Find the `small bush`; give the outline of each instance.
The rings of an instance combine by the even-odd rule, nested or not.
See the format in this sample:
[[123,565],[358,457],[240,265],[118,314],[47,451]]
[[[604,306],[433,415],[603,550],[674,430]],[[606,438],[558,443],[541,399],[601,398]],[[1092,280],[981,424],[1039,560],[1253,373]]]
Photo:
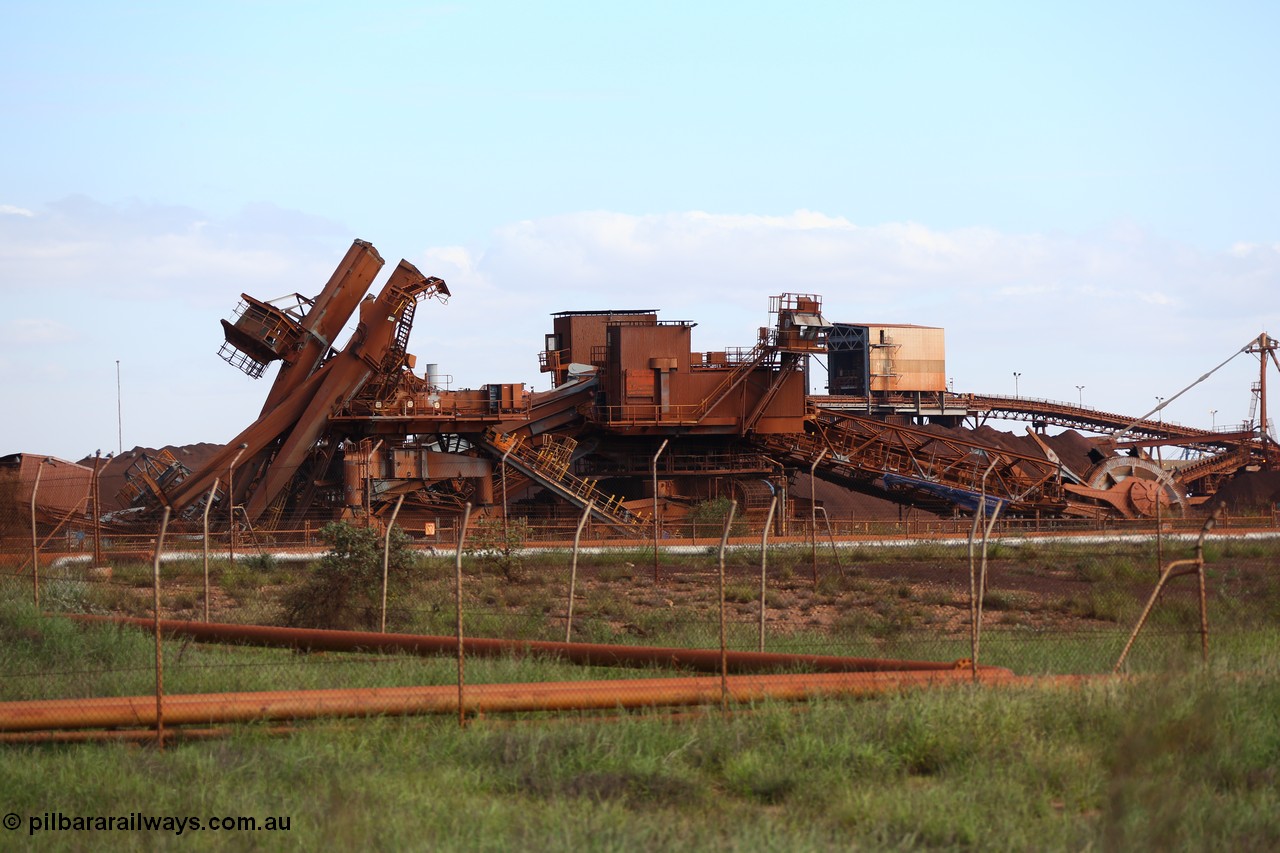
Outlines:
[[[689,511],[688,520],[693,527],[696,536],[713,536],[718,537],[723,534],[724,526],[732,501],[727,498],[717,498],[695,504]],[[730,528],[730,536],[735,537],[747,536],[748,531],[746,520],[741,513],[736,513]]]
[[[376,530],[340,522],[328,524],[319,533],[330,548],[300,585],[285,594],[283,601],[286,624],[297,627],[368,629],[378,627],[381,607],[383,540]],[[407,537],[398,526],[390,529],[389,577],[401,576],[412,566],[413,556],[407,547]]]
[[520,552],[529,536],[529,526],[526,519],[491,519],[485,518],[478,521],[468,532],[464,552],[468,556],[477,559],[483,568],[499,573],[510,582],[521,578],[524,558]]

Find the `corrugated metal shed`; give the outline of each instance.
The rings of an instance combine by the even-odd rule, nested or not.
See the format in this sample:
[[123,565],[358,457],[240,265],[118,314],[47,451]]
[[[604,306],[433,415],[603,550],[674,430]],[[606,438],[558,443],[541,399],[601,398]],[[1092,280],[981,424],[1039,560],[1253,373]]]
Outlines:
[[38,511],[49,514],[60,515],[85,511],[88,507],[93,475],[92,469],[72,462],[44,455],[19,453],[0,457],[0,502],[19,507],[29,507],[39,471],[39,480],[36,503]]

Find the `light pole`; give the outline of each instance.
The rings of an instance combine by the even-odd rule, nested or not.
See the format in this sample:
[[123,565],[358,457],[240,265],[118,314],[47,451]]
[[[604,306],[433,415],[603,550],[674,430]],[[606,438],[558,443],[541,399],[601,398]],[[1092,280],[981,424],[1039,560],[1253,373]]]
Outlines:
[[1019,372],[1013,372],[1013,376],[1015,384],[1015,398],[1020,397],[1019,390],[1019,379],[1022,374]]
[[1076,385],[1078,393],[1078,407],[1083,408],[1082,397],[1082,392],[1085,385]]
[[1211,431],[1216,431],[1216,417],[1217,409],[1210,410],[1211,418]]
[[120,360],[116,359],[117,375],[117,402],[118,424],[118,451],[117,455],[122,455],[123,450],[122,433],[122,408],[121,385]]
[[1156,396],[1157,406],[1156,412],[1158,417],[1158,422],[1162,425],[1162,406],[1165,398],[1162,396]]

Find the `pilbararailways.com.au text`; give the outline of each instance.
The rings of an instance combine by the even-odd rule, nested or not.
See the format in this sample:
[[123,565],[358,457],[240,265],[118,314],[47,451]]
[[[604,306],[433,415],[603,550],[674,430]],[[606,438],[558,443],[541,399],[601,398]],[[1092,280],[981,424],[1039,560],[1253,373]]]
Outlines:
[[179,836],[188,831],[289,831],[291,827],[291,816],[269,816],[259,817],[230,815],[196,816],[153,815],[134,811],[123,815],[72,815],[54,811],[24,816],[10,812],[0,821],[6,830],[18,830],[25,824],[28,836],[48,832],[65,832],[118,831],[133,832],[146,831],[169,832]]

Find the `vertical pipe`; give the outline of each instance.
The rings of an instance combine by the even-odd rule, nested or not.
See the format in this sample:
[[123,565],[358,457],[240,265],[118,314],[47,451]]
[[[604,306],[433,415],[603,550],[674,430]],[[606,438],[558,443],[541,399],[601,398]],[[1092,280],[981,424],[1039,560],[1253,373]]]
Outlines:
[[156,708],[156,738],[157,748],[163,749],[164,740],[163,717],[163,679],[162,642],[160,624],[160,560],[170,515],[170,508],[165,505],[153,559],[153,602],[155,645],[155,686]]
[[731,500],[725,520],[719,551],[719,631],[720,651],[721,697],[722,710],[728,711],[727,655],[725,600],[725,554],[727,546],[727,542],[737,506],[736,501]]
[[765,628],[767,561],[767,545],[769,532],[779,499],[775,493],[772,499],[766,521],[762,530],[761,543],[761,556],[759,602],[758,650],[763,653],[765,649]]
[[653,513],[652,521],[653,529],[653,579],[656,584],[659,578],[659,522],[658,499],[657,461],[668,445],[669,439],[664,439],[652,459],[651,465],[652,469]]
[[391,534],[396,518],[404,500],[404,496],[402,493],[398,498],[387,526],[384,538],[384,547],[382,581],[380,619],[380,629],[382,633],[386,633],[386,620],[389,573],[389,555]]
[[812,583],[816,590],[818,580],[816,553],[816,490],[815,473],[818,465],[828,452],[828,448],[824,448],[814,460],[810,469],[811,497],[811,523],[810,527]]
[[565,639],[566,644],[571,641],[571,635],[576,579],[576,572],[580,541],[583,529],[593,509],[594,501],[589,500],[579,521],[575,535],[571,560],[571,570],[568,596]]
[[38,576],[39,562],[39,553],[36,508],[37,504],[37,494],[44,465],[49,461],[46,457],[38,464],[30,504],[30,518],[32,538],[33,590],[34,604],[37,612],[39,612],[39,580]]
[[465,670],[464,649],[462,595],[462,556],[472,505],[468,502],[464,507],[464,513],[461,526],[459,530],[455,558],[455,597],[457,650],[458,710],[460,727],[466,727],[464,697]]
[[204,621],[208,622],[210,618],[210,587],[209,564],[209,532],[208,521],[210,509],[221,478],[216,477],[206,499],[203,514],[203,584],[204,604],[203,609]]

